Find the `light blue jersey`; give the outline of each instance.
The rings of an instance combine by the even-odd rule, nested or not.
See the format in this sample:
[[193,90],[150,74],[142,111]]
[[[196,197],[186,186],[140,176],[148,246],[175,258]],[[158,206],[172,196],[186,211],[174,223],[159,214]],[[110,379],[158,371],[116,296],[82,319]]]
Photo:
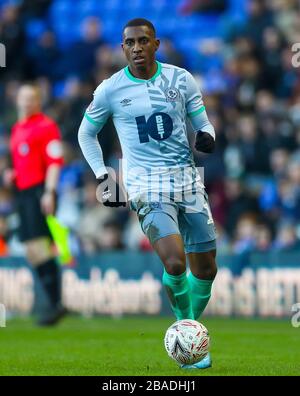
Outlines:
[[[109,117],[112,117],[121,145],[123,155],[122,168],[123,181],[130,199],[148,191],[170,191],[170,180],[173,189],[191,188],[196,183],[199,187],[203,187],[200,175],[195,168],[192,154],[187,137],[186,117],[190,118],[193,130],[207,132],[215,137],[214,129],[208,120],[200,91],[192,75],[184,69],[171,65],[157,62],[157,71],[151,79],[145,80],[135,78],[130,72],[128,67],[121,70],[108,79],[103,81],[94,92],[94,99],[87,110],[79,130],[79,142],[84,155],[95,174],[98,178],[107,172],[103,160],[101,148],[96,137]],[[183,168],[190,171],[182,173]]]

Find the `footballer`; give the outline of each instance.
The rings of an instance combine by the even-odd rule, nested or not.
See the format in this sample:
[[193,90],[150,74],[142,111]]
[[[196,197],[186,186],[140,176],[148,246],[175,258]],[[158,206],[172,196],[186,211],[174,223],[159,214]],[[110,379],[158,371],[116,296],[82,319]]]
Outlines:
[[[177,319],[199,319],[210,299],[212,285],[217,272],[216,258],[216,233],[200,172],[196,169],[187,137],[186,118],[189,118],[195,134],[195,150],[205,153],[213,152],[215,145],[215,131],[208,119],[202,97],[194,78],[187,70],[168,64],[161,63],[156,60],[156,52],[160,45],[153,24],[146,19],[138,18],[128,22],[124,28],[122,48],[128,62],[127,66],[101,83],[94,92],[94,99],[86,111],[79,129],[78,137],[80,146],[85,157],[100,183],[101,199],[104,205],[112,207],[126,206],[125,199],[118,183],[104,165],[101,148],[96,137],[108,119],[112,117],[119,138],[123,154],[122,175],[131,210],[136,211],[141,227],[164,265],[163,283],[166,288],[172,309]],[[211,366],[211,358],[209,353],[203,360],[189,368],[207,368]],[[186,261],[189,260],[190,272],[187,276]]]

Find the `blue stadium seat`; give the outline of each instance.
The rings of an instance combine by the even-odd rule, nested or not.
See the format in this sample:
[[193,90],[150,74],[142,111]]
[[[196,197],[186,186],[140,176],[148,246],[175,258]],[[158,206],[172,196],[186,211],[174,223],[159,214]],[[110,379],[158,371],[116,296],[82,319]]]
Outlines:
[[51,23],[55,24],[55,23],[58,19],[61,20],[65,20],[69,19],[71,20],[74,14],[74,6],[73,6],[71,1],[69,0],[55,0],[51,5],[48,12],[48,16]]
[[78,1],[78,2],[76,6],[76,12],[77,16],[83,19],[88,16],[96,16],[99,12],[100,9],[101,11],[101,5],[99,8],[99,5],[92,1],[82,0],[84,1]]
[[35,39],[40,37],[43,32],[46,31],[47,27],[45,21],[40,19],[32,19],[27,22],[26,25],[25,29],[27,38],[30,40],[35,40]]
[[119,10],[121,5],[123,1],[124,0],[101,0],[101,8],[104,10],[109,12],[111,10]]
[[[104,38],[113,45],[120,44],[122,28],[127,21],[136,17],[143,17],[151,20],[156,27],[158,36],[163,37],[173,37],[177,46],[194,62],[192,52],[196,42],[201,38],[212,37],[221,37],[224,32],[224,20],[228,15],[232,15],[237,21],[246,18],[246,2],[238,0],[229,0],[229,9],[227,13],[221,17],[219,15],[198,13],[187,16],[179,15],[178,10],[183,1],[179,0],[132,0],[128,1],[120,0],[53,0],[49,10],[48,18],[50,25],[57,35],[60,47],[66,47],[80,36],[80,27],[83,19],[89,16],[97,16],[103,21],[103,30]],[[46,27],[46,22],[38,20],[33,20],[28,23],[26,27],[26,33],[29,39],[37,37]],[[0,5],[5,4],[13,0],[0,0]]]
[[231,18],[233,18],[237,20],[245,20],[247,17],[247,3],[246,1],[236,0],[228,0],[229,2],[229,7],[228,14],[229,14]]
[[62,49],[67,47],[78,38],[78,31],[76,31],[74,27],[70,29],[70,24],[66,21],[59,21],[59,23],[56,23],[53,27],[53,29],[57,36],[57,40],[58,44]]

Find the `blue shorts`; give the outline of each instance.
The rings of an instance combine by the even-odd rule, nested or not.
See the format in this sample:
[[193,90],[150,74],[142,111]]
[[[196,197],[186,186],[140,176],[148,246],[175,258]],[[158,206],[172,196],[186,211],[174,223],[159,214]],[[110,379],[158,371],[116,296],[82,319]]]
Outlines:
[[148,201],[141,198],[130,202],[131,209],[137,212],[138,218],[144,233],[152,244],[158,240],[169,235],[176,234],[182,236],[186,253],[206,252],[216,249],[216,232],[208,201],[206,191],[197,191],[186,195],[183,199],[178,201],[172,200],[166,200],[159,198],[155,200]]

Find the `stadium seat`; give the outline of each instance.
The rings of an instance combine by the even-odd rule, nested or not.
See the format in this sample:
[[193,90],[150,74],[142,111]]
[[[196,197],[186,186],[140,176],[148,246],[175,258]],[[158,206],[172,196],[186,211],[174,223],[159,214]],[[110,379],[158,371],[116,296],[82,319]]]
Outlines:
[[68,0],[57,0],[53,2],[49,8],[48,15],[50,23],[55,24],[58,19],[62,21],[71,20],[73,15],[74,15],[74,6],[72,6],[72,3]]
[[[224,15],[196,13],[186,16],[179,14],[178,10],[182,2],[178,0],[158,0],[145,2],[144,0],[131,0],[127,3],[123,0],[75,0],[54,0],[49,8],[48,19],[50,26],[57,35],[58,42],[61,48],[68,46],[80,36],[80,27],[83,20],[89,16],[97,16],[103,21],[103,31],[104,39],[113,45],[119,45],[121,38],[122,28],[127,21],[133,18],[142,17],[150,19],[156,28],[159,37],[172,37],[175,41],[175,45],[182,50],[190,65],[197,65],[197,55],[193,50],[198,40],[209,37],[220,37],[224,33],[226,18],[229,16],[242,23],[246,18],[246,2],[238,0],[228,0],[228,10]],[[36,38],[46,29],[47,23],[37,19],[27,22],[26,33],[29,40]],[[0,0],[0,6],[11,2],[11,0]]]
[[47,28],[45,21],[40,19],[32,19],[27,22],[25,28],[26,33],[26,37],[30,40],[34,40],[40,37],[41,35]]

